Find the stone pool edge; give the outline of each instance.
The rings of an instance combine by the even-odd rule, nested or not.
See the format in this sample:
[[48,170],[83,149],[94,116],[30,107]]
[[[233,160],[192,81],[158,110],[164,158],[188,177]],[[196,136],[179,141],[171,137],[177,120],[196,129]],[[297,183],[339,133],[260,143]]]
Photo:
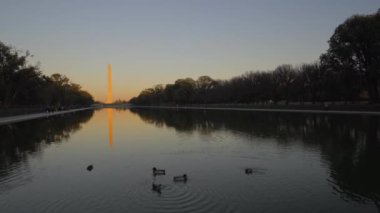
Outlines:
[[36,119],[53,116],[69,113],[87,110],[91,109],[95,109],[95,107],[85,107],[87,108],[83,108],[68,110],[53,112],[46,112],[30,114],[18,115],[14,116],[0,117],[0,125],[8,124],[25,121],[29,120]]

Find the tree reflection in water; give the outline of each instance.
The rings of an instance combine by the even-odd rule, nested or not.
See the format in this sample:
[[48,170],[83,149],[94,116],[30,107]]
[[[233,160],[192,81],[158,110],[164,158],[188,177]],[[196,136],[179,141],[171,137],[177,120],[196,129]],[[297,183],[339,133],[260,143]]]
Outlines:
[[379,167],[380,159],[379,116],[306,114],[258,112],[203,110],[186,110],[133,108],[130,110],[146,122],[161,127],[165,126],[176,130],[176,131],[189,133],[198,132],[205,135],[221,129],[245,135],[250,137],[275,138],[277,142],[283,145],[291,146],[293,141],[301,141],[305,147],[320,150],[321,159],[328,165],[329,173],[327,180],[332,188],[342,199],[364,203],[374,202],[379,210],[380,192],[380,174]]
[[[4,183],[6,179],[13,175],[14,172],[25,172],[17,168],[27,166],[28,157],[38,155],[46,146],[68,140],[71,134],[81,129],[82,124],[90,120],[93,115],[93,110],[86,110],[76,113],[64,114],[57,116],[52,116],[44,119],[40,119],[0,126],[0,182]],[[19,175],[26,180],[28,179],[27,174]],[[3,185],[3,186],[12,188],[14,186],[7,186]],[[20,184],[21,180],[16,183]]]

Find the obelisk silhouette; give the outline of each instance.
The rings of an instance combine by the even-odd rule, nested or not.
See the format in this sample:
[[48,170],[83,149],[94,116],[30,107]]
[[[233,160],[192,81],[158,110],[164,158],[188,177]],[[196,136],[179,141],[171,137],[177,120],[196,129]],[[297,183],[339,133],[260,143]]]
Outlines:
[[111,70],[111,66],[112,65],[108,64],[108,86],[107,99],[106,103],[108,104],[112,104],[113,100],[112,99],[112,79]]

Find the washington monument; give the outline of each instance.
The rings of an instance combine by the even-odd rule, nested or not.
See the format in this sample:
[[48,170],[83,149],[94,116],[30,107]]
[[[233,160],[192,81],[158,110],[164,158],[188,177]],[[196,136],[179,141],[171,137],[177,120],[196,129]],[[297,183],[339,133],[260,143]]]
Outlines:
[[106,103],[108,104],[112,104],[113,101],[112,98],[113,100],[112,95],[112,79],[111,70],[111,66],[112,65],[108,64],[108,85],[107,98]]

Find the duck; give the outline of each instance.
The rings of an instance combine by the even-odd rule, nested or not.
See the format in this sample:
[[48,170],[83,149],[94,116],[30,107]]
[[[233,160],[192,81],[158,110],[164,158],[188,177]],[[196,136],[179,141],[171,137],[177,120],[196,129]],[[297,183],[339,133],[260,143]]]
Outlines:
[[173,179],[174,182],[186,182],[188,179],[186,174],[185,174],[178,176],[174,176]]
[[153,167],[152,171],[153,169],[153,175],[165,175],[165,170],[163,169],[158,169],[155,167]]
[[152,191],[154,191],[160,193],[161,193],[161,191],[162,185],[160,184],[156,184],[152,183]]
[[93,169],[93,165],[89,165],[88,167],[87,165],[87,170],[90,171],[94,170]]
[[251,168],[246,168],[245,170],[245,174],[249,175],[253,173],[253,169]]

